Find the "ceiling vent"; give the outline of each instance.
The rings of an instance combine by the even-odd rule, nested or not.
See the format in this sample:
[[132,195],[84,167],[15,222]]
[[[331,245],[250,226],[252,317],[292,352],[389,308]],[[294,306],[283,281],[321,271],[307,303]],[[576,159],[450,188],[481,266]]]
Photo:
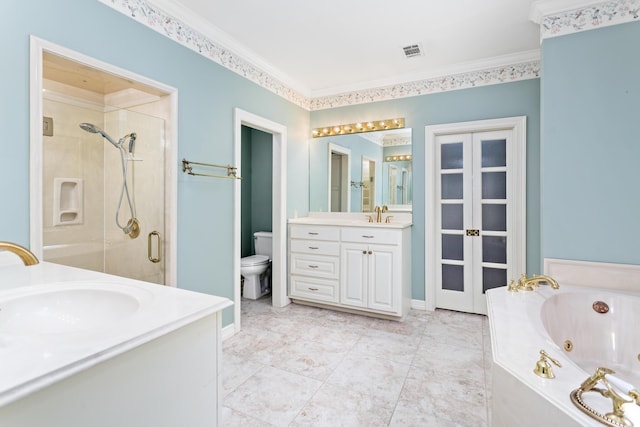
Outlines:
[[406,58],[410,58],[414,57],[421,56],[423,55],[421,47],[419,44],[414,44],[403,47],[403,50]]

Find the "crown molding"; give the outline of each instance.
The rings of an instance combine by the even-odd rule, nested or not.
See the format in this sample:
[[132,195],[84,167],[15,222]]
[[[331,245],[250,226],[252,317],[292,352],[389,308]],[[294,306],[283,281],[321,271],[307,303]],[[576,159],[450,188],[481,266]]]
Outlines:
[[516,64],[540,60],[540,49],[534,50],[526,51],[513,54],[504,55],[456,64],[438,69],[434,69],[417,73],[407,74],[403,76],[396,76],[392,78],[369,81],[346,86],[334,87],[324,90],[311,91],[311,99],[319,98],[360,91],[414,82],[420,82],[426,80],[465,73],[480,72]]
[[302,108],[312,111],[335,107],[368,103],[372,102],[503,83],[540,77],[540,50],[530,51],[460,64],[427,73],[407,75],[399,78],[373,81],[313,93],[302,88],[286,75],[273,67],[225,33],[173,0],[97,0],[103,4],[115,10],[215,62]]
[[615,0],[611,1],[579,0],[539,0],[532,4],[530,15],[532,21],[540,24],[541,39],[550,38],[608,26],[616,25],[639,20],[640,10],[640,0]]
[[[308,96],[295,89],[290,85],[282,82],[291,80],[278,71],[244,49],[239,44],[231,42],[230,36],[222,35],[221,31],[212,27],[205,29],[209,24],[205,24],[204,20],[194,14],[185,12],[185,8],[173,1],[157,0],[152,2],[145,0],[97,0],[105,5],[158,32],[192,50],[303,108],[309,109],[310,100]],[[225,46],[225,41],[252,58],[252,60],[247,59],[239,53]],[[155,3],[162,3],[163,7],[159,7]],[[218,38],[225,39],[219,43]],[[259,67],[255,62],[261,63]],[[171,9],[170,12],[163,8]],[[182,19],[175,16],[180,15]]]
[[517,64],[512,64],[488,69],[443,76],[430,79],[409,82],[333,95],[311,99],[311,111],[340,107],[428,94],[512,82],[540,77],[540,59]]

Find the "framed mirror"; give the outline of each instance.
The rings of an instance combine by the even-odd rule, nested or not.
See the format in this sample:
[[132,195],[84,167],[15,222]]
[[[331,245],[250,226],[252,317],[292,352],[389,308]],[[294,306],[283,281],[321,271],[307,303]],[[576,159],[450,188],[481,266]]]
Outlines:
[[310,211],[323,212],[371,212],[376,205],[388,205],[390,210],[397,211],[411,212],[412,200],[412,129],[395,129],[383,131],[315,138],[310,142],[310,180]]

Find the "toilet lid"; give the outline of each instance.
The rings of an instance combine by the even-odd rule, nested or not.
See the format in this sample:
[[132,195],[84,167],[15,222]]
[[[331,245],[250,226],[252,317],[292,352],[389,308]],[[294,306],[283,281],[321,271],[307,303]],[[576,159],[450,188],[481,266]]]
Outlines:
[[269,259],[269,257],[265,255],[254,255],[250,256],[241,258],[241,266],[252,266],[257,265],[264,264],[268,263]]

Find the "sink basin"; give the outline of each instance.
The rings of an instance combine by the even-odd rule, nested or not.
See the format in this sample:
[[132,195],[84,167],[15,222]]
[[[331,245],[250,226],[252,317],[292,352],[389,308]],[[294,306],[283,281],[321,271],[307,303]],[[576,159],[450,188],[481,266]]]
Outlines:
[[89,287],[85,289],[81,287],[57,289],[52,286],[35,291],[0,299],[0,332],[11,334],[55,334],[79,332],[100,328],[127,318],[139,309],[140,303],[135,296],[120,289],[98,289],[94,287]]

